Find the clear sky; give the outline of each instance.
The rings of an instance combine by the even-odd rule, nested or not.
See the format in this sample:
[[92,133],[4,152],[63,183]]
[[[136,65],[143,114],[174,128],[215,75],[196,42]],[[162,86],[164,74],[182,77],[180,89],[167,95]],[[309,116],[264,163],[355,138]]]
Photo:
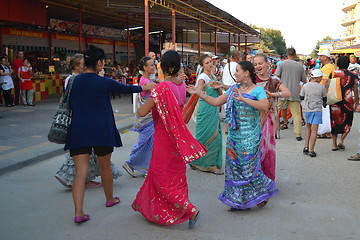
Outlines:
[[288,48],[292,45],[296,49],[297,53],[306,54],[310,54],[316,45],[316,41],[321,40],[328,35],[336,39],[340,38],[341,33],[345,31],[345,27],[341,26],[341,21],[345,14],[342,10],[343,0],[253,0],[247,1],[239,0],[206,0],[219,8],[229,13],[241,21],[247,24],[253,24],[260,27],[276,29],[280,30],[285,40]]

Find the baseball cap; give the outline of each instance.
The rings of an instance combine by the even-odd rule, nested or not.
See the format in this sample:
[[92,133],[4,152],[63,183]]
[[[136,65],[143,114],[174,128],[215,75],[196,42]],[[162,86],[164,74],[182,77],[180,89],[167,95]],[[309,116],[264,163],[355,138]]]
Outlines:
[[228,63],[228,61],[229,60],[225,59],[221,62],[226,63]]
[[326,56],[330,58],[331,57],[330,52],[329,50],[324,50],[318,54],[319,56],[323,55]]
[[311,77],[320,77],[325,76],[326,77],[326,75],[324,75],[322,71],[319,69],[314,69],[311,73]]

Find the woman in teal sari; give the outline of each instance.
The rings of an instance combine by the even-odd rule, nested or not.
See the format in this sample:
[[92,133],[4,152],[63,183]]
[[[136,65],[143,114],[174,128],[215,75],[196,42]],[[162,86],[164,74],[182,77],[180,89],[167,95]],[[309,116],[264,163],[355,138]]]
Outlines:
[[213,87],[222,87],[229,90],[218,98],[214,98],[197,89],[192,86],[188,87],[189,94],[197,94],[201,99],[214,106],[219,106],[227,102],[226,111],[226,123],[230,124],[226,147],[225,186],[218,199],[230,207],[228,211],[245,210],[255,206],[261,207],[265,206],[269,198],[277,195],[278,191],[273,180],[265,176],[261,168],[260,159],[260,144],[262,133],[260,124],[259,111],[268,109],[269,103],[267,99],[265,90],[261,87],[256,85],[256,79],[254,67],[251,62],[243,61],[238,64],[235,75],[237,79],[237,84],[230,87],[214,82]]
[[[199,99],[198,108],[196,115],[196,139],[208,149],[206,156],[194,161],[190,164],[191,168],[195,170],[197,169],[219,175],[225,174],[219,170],[222,168],[222,137],[219,112],[217,107],[212,106],[201,99]],[[212,60],[208,55],[202,55],[199,62],[204,71],[199,76],[196,85],[197,89],[201,89],[206,92],[206,94],[215,98],[219,96],[218,90],[214,89],[210,86],[216,80],[215,76],[211,73],[213,65]]]

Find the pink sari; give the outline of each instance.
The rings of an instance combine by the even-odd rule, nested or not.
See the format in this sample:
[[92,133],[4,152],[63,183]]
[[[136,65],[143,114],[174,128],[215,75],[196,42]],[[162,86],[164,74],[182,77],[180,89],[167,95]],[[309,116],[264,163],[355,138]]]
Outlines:
[[190,202],[188,196],[188,188],[186,176],[186,164],[205,155],[207,151],[192,135],[187,128],[183,120],[181,110],[178,102],[170,88],[166,82],[162,82],[155,87],[152,91],[152,97],[155,103],[155,107],[152,111],[155,129],[153,149],[148,174],[132,205],[133,209],[140,212],[145,218],[152,222],[162,225],[171,225],[180,223],[186,221],[196,212],[196,208]]
[[[260,124],[262,128],[262,138],[260,143],[261,151],[261,158],[260,158],[262,170],[267,177],[275,181],[276,155],[276,144],[275,137],[280,138],[280,126],[278,110],[277,106],[278,104],[277,98],[268,98],[269,104],[269,109],[265,111],[260,111]],[[281,84],[282,84],[278,78],[271,76],[268,80],[262,81],[257,75],[257,85],[262,87],[266,90],[272,93],[274,92],[278,92]]]

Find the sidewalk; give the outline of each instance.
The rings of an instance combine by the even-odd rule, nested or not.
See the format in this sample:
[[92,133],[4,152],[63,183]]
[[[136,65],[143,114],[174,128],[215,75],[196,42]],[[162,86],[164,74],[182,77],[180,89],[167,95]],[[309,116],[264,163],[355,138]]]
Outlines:
[[[0,176],[6,173],[55,156],[64,153],[63,145],[51,143],[47,140],[47,135],[50,128],[53,116],[57,109],[60,95],[48,96],[47,99],[36,103],[36,107],[27,107],[20,105],[10,108],[4,107],[0,107],[0,135],[1,142],[0,145]],[[123,132],[130,129],[133,123],[132,100],[132,95],[122,95],[121,98],[112,99],[114,114],[117,126],[120,132]]]

